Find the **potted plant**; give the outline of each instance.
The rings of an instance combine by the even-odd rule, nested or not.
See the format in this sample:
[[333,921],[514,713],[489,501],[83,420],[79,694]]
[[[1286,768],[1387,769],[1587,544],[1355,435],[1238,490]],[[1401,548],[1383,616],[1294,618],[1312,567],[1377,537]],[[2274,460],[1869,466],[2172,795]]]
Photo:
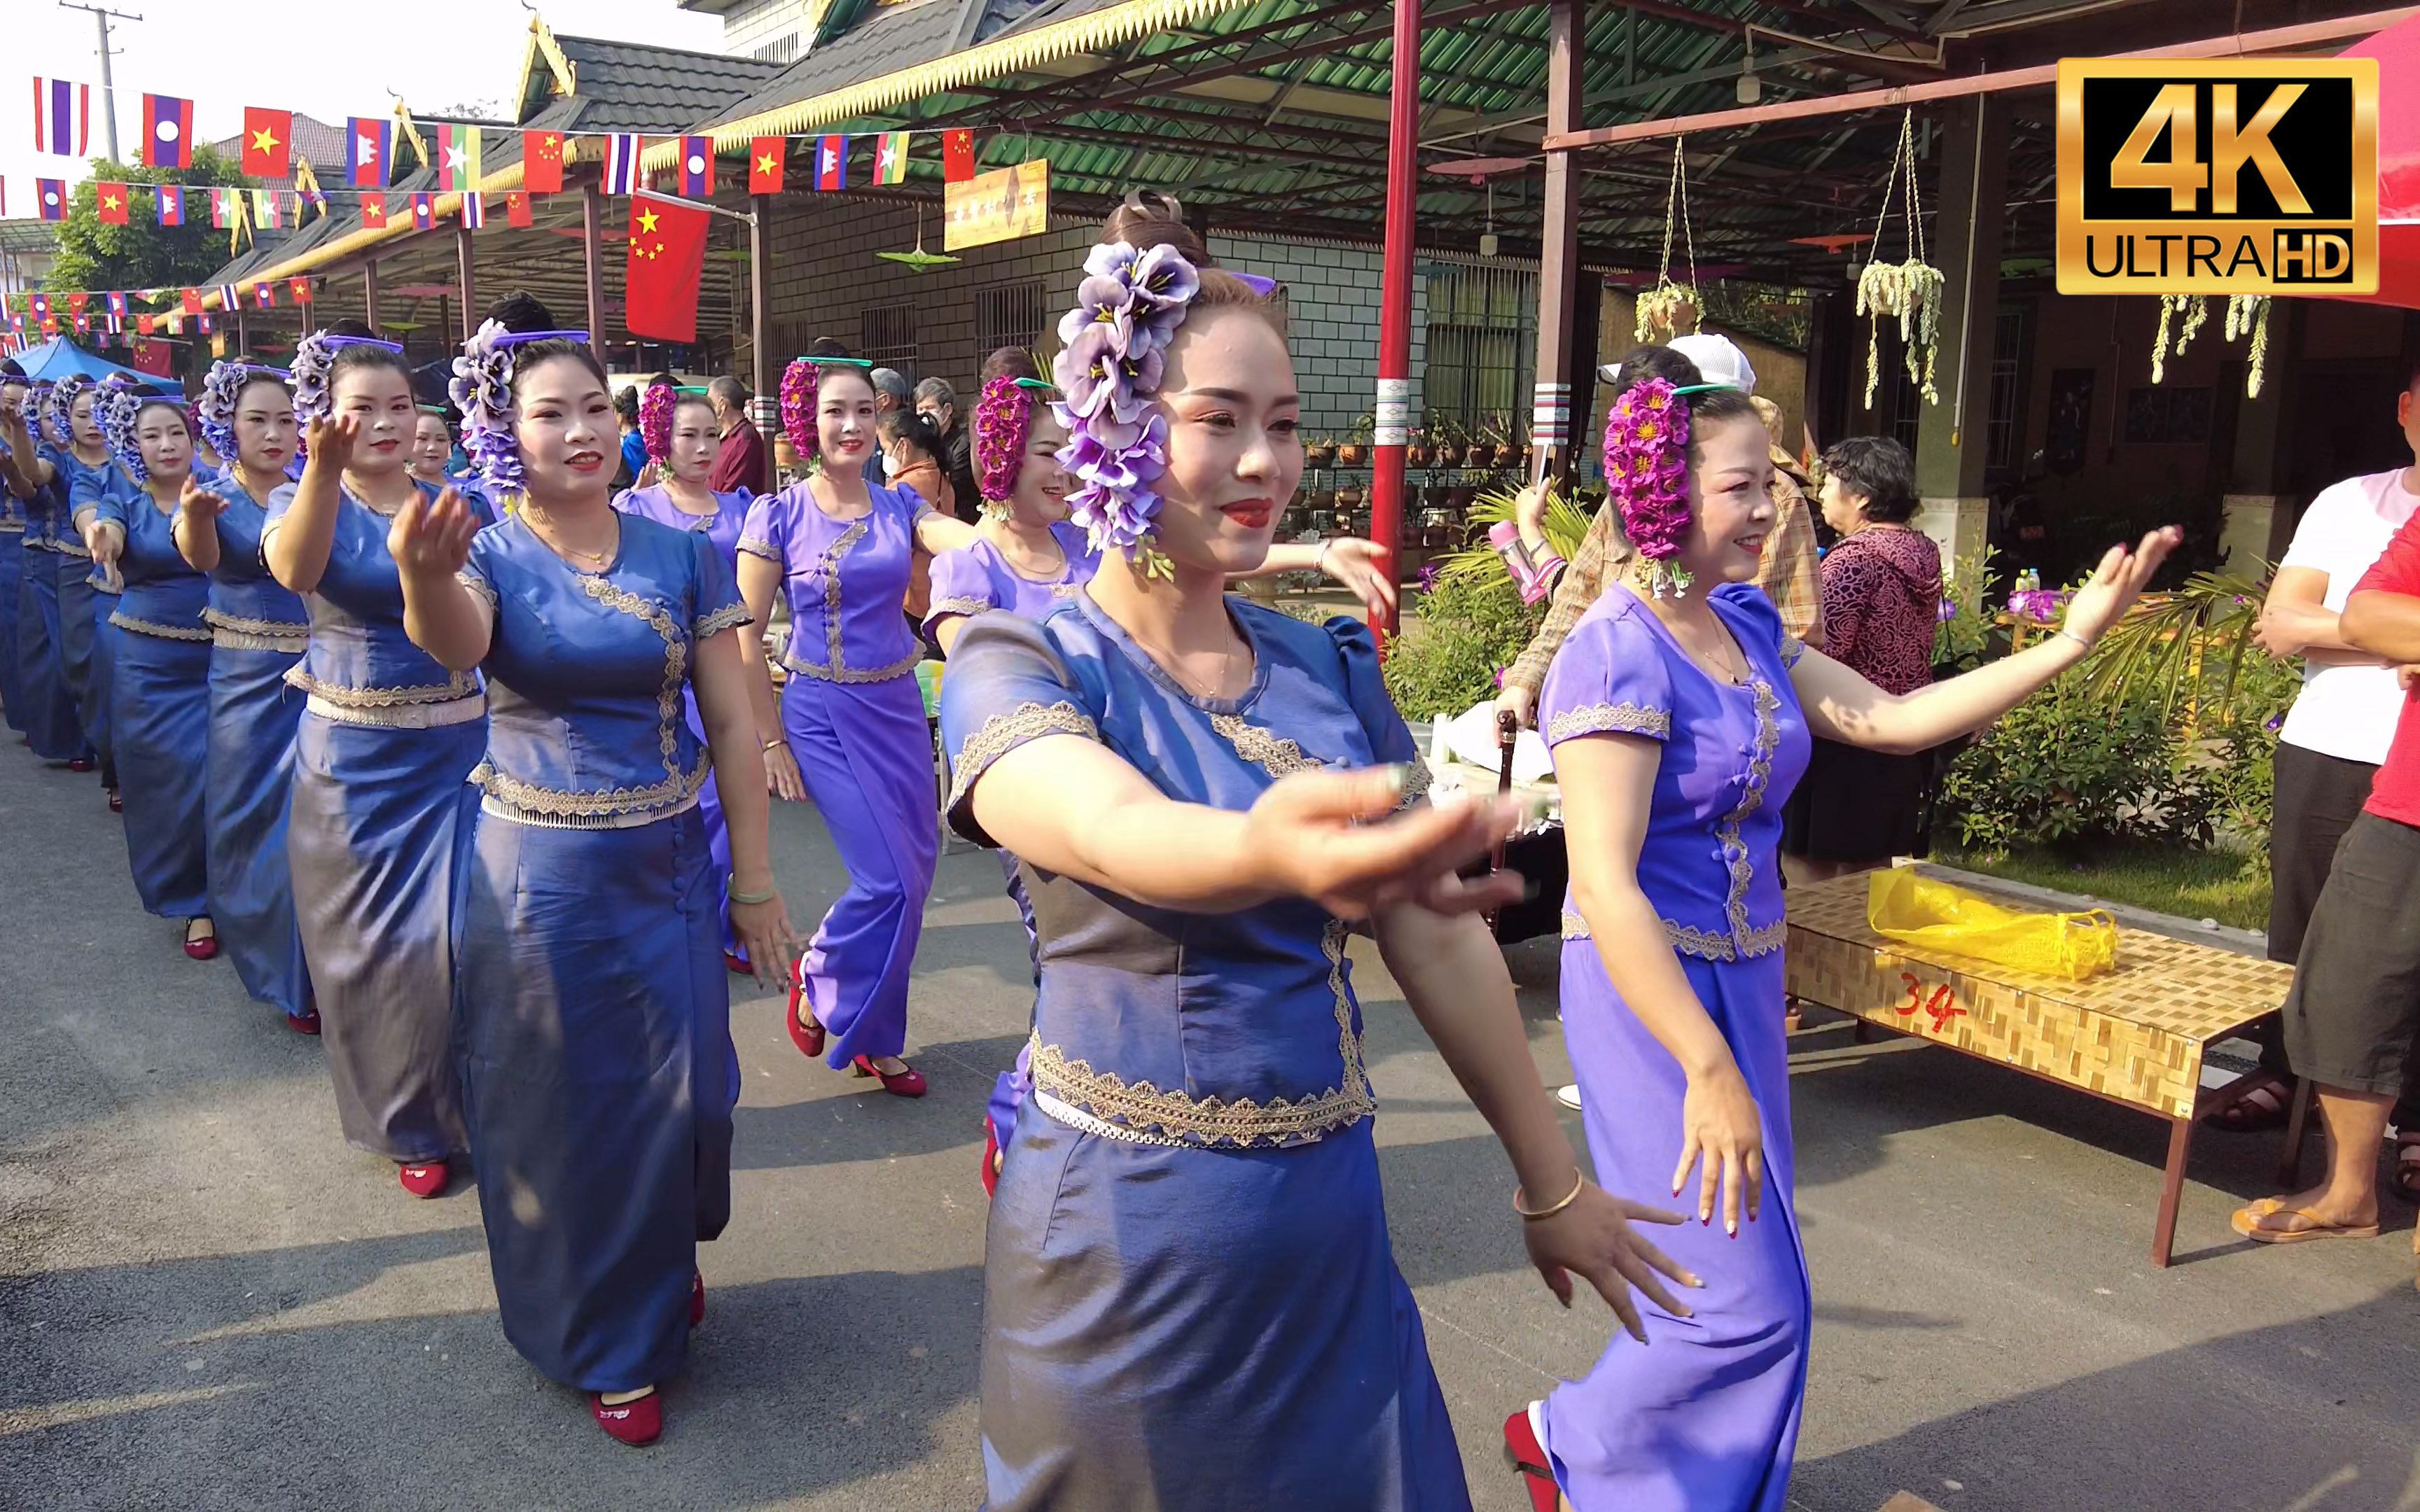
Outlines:
[[1345,487],[1335,490],[1335,502],[1340,512],[1347,512],[1356,508],[1361,503],[1363,497],[1363,489],[1357,487]]
[[1338,447],[1337,455],[1340,465],[1347,467],[1359,467],[1365,464],[1368,455],[1370,439],[1374,427],[1374,416],[1365,411],[1354,423],[1346,438]]
[[1412,431],[1407,442],[1405,455],[1406,466],[1415,469],[1426,469],[1431,466],[1433,454],[1424,431]]
[[1465,434],[1460,424],[1449,417],[1437,416],[1431,419],[1428,429],[1435,440],[1433,451],[1437,465],[1444,468],[1457,468],[1463,463],[1466,441]]
[[1308,468],[1326,468],[1333,465],[1336,457],[1336,445],[1332,437],[1323,434],[1311,438],[1305,445],[1305,463]]

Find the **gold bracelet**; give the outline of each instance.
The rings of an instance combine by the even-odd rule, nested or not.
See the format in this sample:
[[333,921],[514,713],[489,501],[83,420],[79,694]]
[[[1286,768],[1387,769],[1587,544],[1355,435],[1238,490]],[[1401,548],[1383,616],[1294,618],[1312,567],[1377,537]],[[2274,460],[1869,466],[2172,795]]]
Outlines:
[[764,742],[761,748],[764,753],[778,748],[786,748],[787,742],[785,737],[777,737],[771,740]]
[[740,890],[737,886],[735,876],[727,879],[727,898],[730,903],[746,905],[755,905],[771,902],[778,894],[777,890],[761,893],[751,893]]
[[1558,1202],[1543,1210],[1533,1211],[1525,1208],[1522,1203],[1524,1192],[1518,1184],[1512,1196],[1512,1205],[1515,1211],[1524,1221],[1539,1221],[1559,1213],[1575,1202],[1587,1183],[1585,1174],[1575,1169],[1575,1183],[1571,1191]]

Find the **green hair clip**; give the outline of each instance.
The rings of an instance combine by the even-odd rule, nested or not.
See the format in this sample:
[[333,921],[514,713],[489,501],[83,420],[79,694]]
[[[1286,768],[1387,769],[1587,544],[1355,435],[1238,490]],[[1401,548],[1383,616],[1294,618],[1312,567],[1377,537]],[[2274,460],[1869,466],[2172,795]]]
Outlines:
[[1697,384],[1675,387],[1672,392],[1677,398],[1711,392],[1743,392],[1735,384],[1716,382],[1702,382]]
[[876,364],[870,360],[854,358],[801,356],[793,360],[811,363],[818,368],[834,367],[844,367],[871,371]]
[[1013,380],[1016,387],[1032,393],[1050,395],[1056,395],[1059,392],[1056,385],[1047,380],[1026,378],[1018,378]]

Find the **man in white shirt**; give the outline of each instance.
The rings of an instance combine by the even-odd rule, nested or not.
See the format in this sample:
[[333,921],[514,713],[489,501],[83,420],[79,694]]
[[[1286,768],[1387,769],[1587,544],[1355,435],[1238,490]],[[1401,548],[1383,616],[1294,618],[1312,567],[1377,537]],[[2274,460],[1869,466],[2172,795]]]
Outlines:
[[[2262,608],[2256,637],[2272,656],[2304,657],[2304,687],[2282,725],[2275,759],[2272,844],[2273,902],[2268,934],[2270,959],[2295,962],[2312,909],[2328,874],[2338,842],[2369,795],[2372,778],[2387,754],[2405,699],[2395,669],[2347,646],[2339,633],[2339,613],[2357,582],[2420,503],[2420,368],[2397,400],[2397,418],[2415,458],[2412,467],[2343,480],[2321,491],[2304,511]],[[2221,1121],[2228,1128],[2257,1128],[2279,1122],[2291,1084],[2274,1035],[2264,1041],[2263,1072],[2270,1080]],[[2397,1185],[2408,1196],[2420,1196],[2420,1080],[2410,1072],[2393,1120],[2400,1133]]]

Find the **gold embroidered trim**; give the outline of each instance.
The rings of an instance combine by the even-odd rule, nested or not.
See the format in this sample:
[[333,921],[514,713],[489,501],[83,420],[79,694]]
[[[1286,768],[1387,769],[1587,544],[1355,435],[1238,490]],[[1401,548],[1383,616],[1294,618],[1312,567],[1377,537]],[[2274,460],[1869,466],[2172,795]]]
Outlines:
[[1592,935],[1585,918],[1575,911],[1565,909],[1560,913],[1560,937],[1565,940],[1591,940]]
[[271,652],[291,655],[299,655],[308,650],[308,634],[289,636],[270,636],[221,627],[212,629],[211,638],[214,648],[243,651]]
[[1403,789],[1394,811],[1400,813],[1426,795],[1433,785],[1434,776],[1424,758],[1416,756],[1406,771]]
[[1187,1141],[1168,1135],[1133,1129],[1100,1119],[1068,1103],[1037,1087],[1031,1094],[1032,1104],[1057,1120],[1080,1132],[1123,1142],[1164,1148],[1183,1149],[1191,1148]]
[[738,551],[779,563],[784,560],[781,550],[765,538],[742,535],[736,545]]
[[694,770],[643,788],[616,788],[601,791],[558,790],[527,783],[498,772],[489,759],[483,759],[466,779],[485,795],[483,808],[520,822],[559,827],[623,827],[613,821],[628,819],[647,822],[679,811],[693,803],[711,771],[710,763],[702,759]]
[[[1779,947],[1787,924],[1778,921],[1762,929],[1747,932],[1748,948],[1741,950],[1730,936],[1719,931],[1703,930],[1667,918],[1658,918],[1669,947],[1679,953],[1712,962],[1728,963],[1747,956],[1762,954]],[[1562,911],[1560,937],[1565,940],[1593,940],[1592,933],[1583,916],[1567,909]]]
[[1807,650],[1806,644],[1797,637],[1785,633],[1779,638],[1778,648],[1781,661],[1786,668],[1795,666]]
[[677,782],[683,777],[678,764],[677,739],[688,646],[669,610],[659,604],[614,585],[600,575],[577,574],[578,580],[590,598],[613,609],[639,618],[657,633],[664,643],[664,671],[658,701],[659,753],[669,781]]
[[1323,932],[1321,947],[1330,964],[1328,981],[1339,1028],[1342,1078],[1339,1087],[1297,1101],[1279,1098],[1263,1104],[1249,1099],[1196,1098],[1181,1090],[1162,1090],[1148,1082],[1128,1083],[1112,1073],[1100,1072],[1033,1037],[1031,1065],[1036,1089],[1130,1134],[1155,1135],[1196,1149],[1253,1149],[1306,1144],[1350,1127],[1375,1112],[1344,977],[1344,924],[1332,918]]
[[1072,702],[1063,701],[1047,706],[1037,702],[1026,702],[1009,713],[992,716],[962,743],[952,760],[953,780],[947,806],[955,807],[987,765],[1018,745],[1045,733],[1059,733],[1099,740],[1096,724]]
[[741,602],[731,605],[702,617],[693,625],[691,633],[693,640],[702,641],[723,630],[751,623],[752,617],[745,604]]
[[1262,767],[1276,779],[1300,772],[1323,770],[1326,764],[1306,755],[1297,743],[1249,723],[1233,713],[1209,715],[1209,721],[1214,732],[1229,741],[1241,758]]
[[278,639],[307,639],[310,631],[308,622],[289,622],[256,619],[227,614],[214,609],[206,608],[201,614],[204,622],[214,628],[253,636]]
[[829,667],[803,661],[786,654],[783,663],[786,669],[811,680],[845,684],[867,684],[891,680],[912,671],[923,658],[921,651],[898,662],[885,667],[871,669],[844,669],[836,673]]
[[481,598],[491,615],[497,610],[499,602],[498,594],[490,583],[484,578],[465,568],[457,572],[457,581]]
[[954,595],[932,601],[926,616],[927,622],[945,614],[973,615],[987,611],[997,607],[989,600],[970,595]]
[[[386,707],[357,707],[334,703],[314,692],[306,698],[306,710],[331,721],[364,727],[402,730],[424,730],[467,723],[486,717],[487,700],[483,692],[458,700]],[[294,682],[290,671],[287,681]]]
[[841,613],[843,591],[841,563],[869,533],[869,517],[851,522],[824,555],[824,607],[828,654],[825,668],[834,680],[844,679],[847,671],[844,649]]
[[471,672],[451,672],[447,684],[359,688],[327,683],[309,674],[299,666],[286,673],[286,680],[311,697],[339,708],[365,710],[420,704],[448,703],[457,700],[484,695]]
[[26,528],[25,522],[19,520],[0,520],[0,533],[23,533]]
[[1747,931],[1742,937],[1740,952],[1743,958],[1756,957],[1782,948],[1786,941],[1787,922],[1786,918],[1776,920],[1768,925]]
[[1573,708],[1555,715],[1548,722],[1545,737],[1549,744],[1584,734],[1609,733],[1648,734],[1659,738],[1669,737],[1670,712],[1625,701],[1621,704],[1598,703]]
[[85,561],[91,560],[88,548],[79,544],[71,544],[64,539],[54,541],[53,548],[63,555]]
[[1759,677],[1752,682],[1756,724],[1750,763],[1742,784],[1742,795],[1736,806],[1717,826],[1717,837],[1730,876],[1724,912],[1733,939],[1745,954],[1752,932],[1746,918],[1745,897],[1754,878],[1753,863],[1741,833],[1745,822],[1761,807],[1779,731],[1775,717],[1780,703],[1770,684]]
[[116,609],[109,617],[109,623],[115,627],[156,638],[180,641],[208,642],[213,638],[209,627],[197,625],[178,626],[145,620]]

